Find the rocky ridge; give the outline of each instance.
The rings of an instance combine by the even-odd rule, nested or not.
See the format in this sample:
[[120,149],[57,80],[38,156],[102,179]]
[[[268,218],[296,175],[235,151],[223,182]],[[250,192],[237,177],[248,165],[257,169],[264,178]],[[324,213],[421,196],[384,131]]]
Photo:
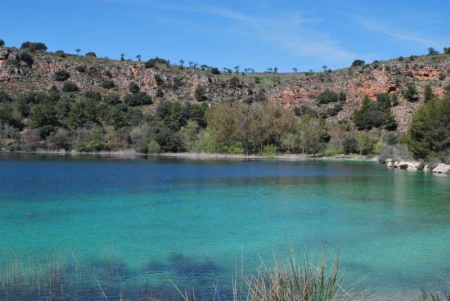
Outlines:
[[[414,114],[423,102],[425,86],[430,85],[435,96],[442,96],[445,88],[450,82],[450,55],[415,56],[368,64],[361,66],[331,71],[282,74],[276,73],[232,73],[212,74],[211,70],[160,64],[147,69],[144,62],[110,60],[110,59],[45,52],[30,52],[31,60],[23,55],[25,51],[14,48],[0,47],[0,88],[9,93],[18,94],[30,91],[49,91],[53,87],[61,91],[64,82],[55,80],[55,73],[60,70],[66,70],[70,75],[69,81],[75,83],[81,91],[98,91],[103,95],[112,92],[125,96],[131,83],[136,83],[140,90],[153,97],[153,104],[141,107],[144,113],[153,110],[156,104],[163,100],[197,102],[196,91],[197,87],[202,87],[208,103],[237,101],[250,102],[265,99],[291,108],[307,106],[321,113],[334,106],[334,104],[319,104],[317,98],[323,91],[345,92],[346,100],[342,110],[335,116],[329,116],[326,121],[331,124],[341,120],[350,120],[353,112],[366,95],[373,101],[381,93],[398,94],[398,105],[391,108],[397,122],[399,132],[405,132]],[[420,96],[416,102],[409,102],[403,96],[402,92],[408,83],[414,83]],[[108,89],[101,86],[106,81],[114,82],[114,88]]]

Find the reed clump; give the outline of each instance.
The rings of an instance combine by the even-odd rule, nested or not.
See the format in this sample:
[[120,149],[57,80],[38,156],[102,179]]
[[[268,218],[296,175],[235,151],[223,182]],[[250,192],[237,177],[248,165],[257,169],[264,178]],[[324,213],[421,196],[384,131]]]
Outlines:
[[248,290],[248,300],[273,301],[296,300],[303,301],[338,300],[345,299],[346,295],[340,284],[340,278],[338,277],[339,261],[338,255],[335,257],[329,269],[326,255],[325,253],[320,256],[319,260],[316,265],[306,256],[304,259],[299,261],[295,256],[291,254],[288,264],[279,264],[277,260],[273,268],[267,268],[264,264],[260,269],[258,273],[247,278],[245,282]]

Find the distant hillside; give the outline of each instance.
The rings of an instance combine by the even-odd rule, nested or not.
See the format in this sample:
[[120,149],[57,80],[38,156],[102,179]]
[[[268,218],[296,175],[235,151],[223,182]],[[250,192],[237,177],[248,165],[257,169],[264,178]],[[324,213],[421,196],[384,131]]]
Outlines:
[[[355,126],[353,119],[355,110],[359,108],[365,97],[374,102],[380,94],[389,95],[389,106],[397,125],[389,130],[399,133],[406,132],[414,114],[429,95],[440,97],[444,94],[444,88],[450,84],[450,54],[415,56],[365,64],[361,62],[352,67],[338,70],[326,70],[322,72],[270,73],[233,72],[229,70],[220,70],[205,65],[188,67],[172,65],[163,59],[157,58],[145,62],[113,60],[95,57],[94,52],[83,56],[66,54],[62,52],[53,53],[4,47],[0,47],[0,92],[5,93],[14,99],[24,99],[29,92],[57,93],[58,100],[65,99],[69,106],[79,101],[80,97],[93,99],[104,106],[99,109],[105,110],[116,103],[124,103],[133,110],[138,110],[142,115],[142,120],[156,112],[158,105],[167,101],[195,105],[206,104],[213,107],[220,103],[245,103],[266,102],[280,104],[292,110],[299,116],[305,112],[312,112],[323,119],[328,126],[344,121],[349,123],[350,130],[361,129],[371,130],[370,124],[366,129],[363,125]],[[14,105],[11,114],[15,114],[21,132],[34,128],[30,118]],[[26,103],[30,108],[41,101],[33,102],[28,99]]]

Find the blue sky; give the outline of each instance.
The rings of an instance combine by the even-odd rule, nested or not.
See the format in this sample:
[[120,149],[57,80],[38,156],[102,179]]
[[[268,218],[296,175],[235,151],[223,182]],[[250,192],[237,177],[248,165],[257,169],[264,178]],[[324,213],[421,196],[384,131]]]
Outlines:
[[0,0],[0,38],[9,46],[19,47],[25,41],[46,43],[49,51],[63,50],[67,53],[76,53],[74,49],[81,49],[81,54],[92,51],[100,57],[119,59],[122,52],[126,59],[136,60],[136,55],[141,55],[143,61],[157,56],[178,64],[182,58],[187,66],[189,61],[220,68],[252,68],[259,72],[276,67],[281,72],[292,72],[294,67],[301,71],[320,71],[324,65],[332,69],[348,67],[356,59],[362,59],[369,63],[375,60],[386,60],[403,56],[427,54],[429,46],[441,52],[444,47],[450,47],[450,0],[226,0]]

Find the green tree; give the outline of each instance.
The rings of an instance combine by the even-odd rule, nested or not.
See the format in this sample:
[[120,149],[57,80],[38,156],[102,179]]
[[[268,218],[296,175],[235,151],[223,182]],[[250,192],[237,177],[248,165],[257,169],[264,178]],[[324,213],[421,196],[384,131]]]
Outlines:
[[361,132],[358,137],[357,142],[357,148],[359,152],[360,155],[364,155],[369,154],[371,150],[374,143],[366,132]]
[[64,82],[62,89],[63,92],[74,92],[79,91],[79,88],[75,83],[71,82]]
[[432,153],[443,158],[445,149],[450,147],[450,93],[448,92],[440,99],[436,98],[431,100],[426,103],[416,112],[410,125],[406,140],[409,148],[415,158],[425,158]]
[[128,90],[132,93],[138,93],[140,90],[140,88],[136,83],[132,82],[131,82],[128,87]]
[[200,102],[208,100],[207,99],[206,92],[202,85],[197,85],[195,89],[194,95],[196,100]]
[[29,41],[22,43],[21,48],[22,49],[27,49],[32,52],[37,51],[45,51],[47,50],[47,46],[43,43],[39,42],[30,42]]
[[356,61],[355,59],[351,65],[351,67],[361,66],[365,64],[365,61],[363,60],[357,59]]
[[428,51],[428,55],[434,55],[439,54],[439,51],[436,50],[432,47],[431,47],[427,49]]
[[411,102],[415,102],[419,100],[419,94],[414,83],[410,82],[406,85],[406,87],[402,92],[405,99]]
[[147,105],[152,103],[152,99],[147,93],[143,92],[138,92],[134,93],[125,95],[124,99],[124,103],[130,106],[136,106]]
[[318,97],[319,103],[324,104],[330,103],[333,102],[337,102],[339,99],[339,94],[327,89],[324,92],[320,93]]
[[362,103],[360,108],[354,111],[353,115],[353,119],[354,123],[358,130],[369,130],[374,127],[380,127],[383,123],[383,111],[377,102],[373,102],[369,100],[369,97],[365,96]]
[[0,47],[2,47],[6,44],[5,43],[3,39],[0,39]]
[[425,86],[424,91],[424,101],[427,102],[436,97],[433,93],[432,89],[430,84],[429,84]]
[[57,81],[66,81],[69,77],[70,79],[70,73],[65,70],[57,70],[54,75],[54,79]]
[[329,136],[326,128],[324,120],[319,118],[313,118],[307,115],[303,115],[299,120],[298,127],[300,134],[300,144],[303,154],[308,152],[312,152],[314,156],[319,151],[324,147],[324,143],[328,140]]

